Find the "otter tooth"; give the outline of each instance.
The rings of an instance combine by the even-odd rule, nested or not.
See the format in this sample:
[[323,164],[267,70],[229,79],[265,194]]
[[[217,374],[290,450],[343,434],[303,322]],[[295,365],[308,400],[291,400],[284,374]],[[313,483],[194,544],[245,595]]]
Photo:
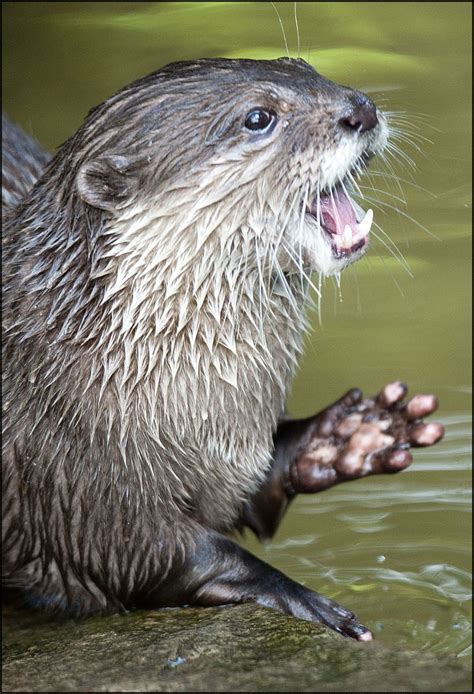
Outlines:
[[352,246],[352,229],[350,225],[346,224],[342,235],[342,245],[348,247]]
[[367,236],[369,233],[372,225],[373,219],[373,209],[368,209],[363,219],[359,224],[359,231],[363,236]]

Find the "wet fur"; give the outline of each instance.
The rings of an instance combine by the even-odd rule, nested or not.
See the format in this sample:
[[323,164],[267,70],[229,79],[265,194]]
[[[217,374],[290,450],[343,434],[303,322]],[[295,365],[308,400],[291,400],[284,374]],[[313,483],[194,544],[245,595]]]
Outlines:
[[[273,462],[273,438],[296,364],[305,323],[306,284],[299,266],[310,268],[316,255],[310,231],[300,222],[303,194],[336,181],[339,169],[358,161],[372,134],[346,151],[334,119],[353,92],[324,79],[302,61],[203,61],[171,65],[129,86],[92,110],[81,129],[50,160],[7,123],[6,212],[4,227],[4,542],[4,574],[7,580],[25,588],[38,603],[79,612],[122,609],[137,604],[171,604],[177,599],[165,582],[188,565],[204,531],[229,532],[239,524],[246,501],[260,488]],[[276,109],[289,124],[265,140],[242,134],[241,119],[255,105]],[[273,291],[276,276],[281,291]]]

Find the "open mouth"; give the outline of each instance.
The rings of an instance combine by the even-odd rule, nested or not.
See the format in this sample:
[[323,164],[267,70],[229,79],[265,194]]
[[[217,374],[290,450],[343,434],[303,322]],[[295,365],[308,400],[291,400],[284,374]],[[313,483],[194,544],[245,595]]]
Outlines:
[[372,225],[373,217],[373,212],[370,208],[366,213],[348,194],[345,187],[341,185],[337,185],[328,192],[323,191],[314,198],[307,212],[310,216],[316,220],[329,239],[335,257],[340,258],[348,256],[364,248],[369,242],[368,236]]

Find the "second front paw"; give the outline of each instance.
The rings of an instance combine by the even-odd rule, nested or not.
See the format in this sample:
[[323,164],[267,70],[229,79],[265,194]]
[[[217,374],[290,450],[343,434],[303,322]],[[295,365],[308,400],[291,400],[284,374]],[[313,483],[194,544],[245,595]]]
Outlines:
[[321,491],[341,482],[373,474],[397,472],[406,468],[412,461],[410,448],[435,444],[443,437],[444,429],[440,423],[425,423],[422,418],[432,414],[438,405],[435,395],[416,395],[406,402],[407,387],[400,382],[387,384],[375,398],[362,399],[362,393],[357,389],[353,389],[315,418],[309,434],[289,467],[289,486],[294,493],[308,493]]

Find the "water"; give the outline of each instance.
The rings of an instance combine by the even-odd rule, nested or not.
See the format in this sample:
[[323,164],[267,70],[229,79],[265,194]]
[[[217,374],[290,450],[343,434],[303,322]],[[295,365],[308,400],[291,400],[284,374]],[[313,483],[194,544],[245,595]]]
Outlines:
[[[376,173],[389,170],[379,162],[372,163],[372,183],[380,192],[363,191],[375,198],[375,220],[398,248],[391,254],[380,231],[366,259],[342,275],[340,288],[331,279],[324,282],[320,316],[314,315],[304,357],[289,403],[293,414],[305,416],[327,405],[353,384],[372,394],[385,382],[402,377],[414,392],[436,392],[442,401],[438,417],[447,425],[446,439],[435,448],[417,451],[413,466],[403,474],[357,481],[318,495],[301,497],[292,506],[274,541],[264,548],[248,537],[246,545],[274,565],[313,588],[349,606],[386,643],[469,657],[471,593],[470,554],[470,411],[470,325],[471,86],[470,3],[298,3],[300,53],[327,77],[366,91],[388,111],[399,111],[413,142],[396,142],[414,163],[390,161],[395,178],[387,179]],[[280,25],[270,3],[4,3],[4,109],[47,147],[55,148],[79,125],[88,109],[126,83],[170,61],[212,56],[274,58],[286,53]],[[293,3],[277,3],[292,56],[298,54]],[[402,253],[411,271],[393,256]]]

